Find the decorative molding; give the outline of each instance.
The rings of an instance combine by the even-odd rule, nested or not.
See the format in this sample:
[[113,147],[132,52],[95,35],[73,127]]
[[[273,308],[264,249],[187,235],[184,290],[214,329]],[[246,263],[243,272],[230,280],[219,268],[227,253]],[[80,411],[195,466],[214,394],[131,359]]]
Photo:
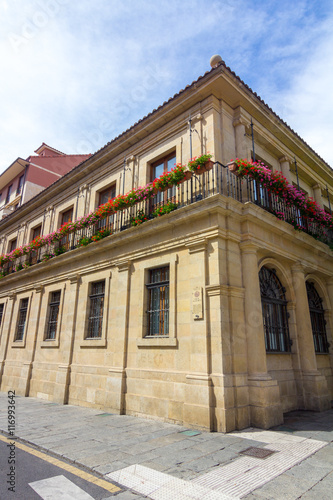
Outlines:
[[113,367],[108,369],[108,371],[111,373],[116,373],[125,374],[125,369],[120,367],[119,368],[117,367]]
[[191,254],[192,254],[205,251],[207,248],[207,239],[205,238],[201,239],[199,239],[192,241],[190,241],[185,243],[185,247],[187,247],[190,255]]
[[292,160],[288,157],[284,155],[285,156],[280,157],[278,160],[280,164],[286,162],[288,162],[290,165],[292,162]]
[[212,385],[212,380],[210,375],[200,374],[187,374],[186,377],[187,380],[194,380],[206,382],[209,384],[207,385]]
[[207,296],[217,296],[221,295],[231,297],[244,298],[245,294],[245,289],[242,287],[238,287],[226,285],[207,285],[205,288]]
[[118,268],[118,272],[130,271],[131,266],[132,262],[131,260],[125,260],[121,261],[118,261],[113,264]]
[[71,275],[67,276],[67,280],[71,281],[70,282],[70,284],[74,284],[79,283],[79,282],[81,278],[80,274],[73,274],[75,275]]
[[43,293],[44,289],[44,285],[39,284],[35,286],[34,289],[36,293]]
[[250,240],[244,240],[246,241],[242,241],[239,245],[242,252],[243,253],[250,253],[257,254],[258,249],[259,251],[259,247],[257,244]]

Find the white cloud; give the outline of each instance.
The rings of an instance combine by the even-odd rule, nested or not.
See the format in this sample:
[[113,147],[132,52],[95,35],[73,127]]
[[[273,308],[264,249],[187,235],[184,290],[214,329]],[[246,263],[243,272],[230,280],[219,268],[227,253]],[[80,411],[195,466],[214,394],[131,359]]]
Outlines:
[[[114,0],[79,1],[59,0],[13,0],[0,3],[3,30],[0,36],[0,57],[2,68],[0,79],[0,172],[18,156],[28,157],[43,141],[68,153],[95,151],[209,69],[209,57],[219,52],[228,65],[257,92],[321,154],[329,161],[333,154],[316,147],[318,140],[327,145],[325,127],[329,130],[330,95],[321,106],[318,97],[328,93],[331,70],[327,76],[323,73],[329,53],[328,14],[319,16],[309,0],[301,0],[291,5],[286,0],[265,2],[240,0],[209,1],[191,0],[160,2],[150,0],[118,2]],[[312,128],[304,128],[304,108],[311,117]],[[327,38],[323,37],[323,26],[327,31]],[[315,70],[316,76],[309,74]]]

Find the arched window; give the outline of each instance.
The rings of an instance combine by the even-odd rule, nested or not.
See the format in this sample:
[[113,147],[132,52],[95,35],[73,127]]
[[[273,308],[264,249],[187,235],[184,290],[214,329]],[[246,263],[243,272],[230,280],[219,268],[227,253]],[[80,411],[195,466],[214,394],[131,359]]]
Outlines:
[[291,344],[289,335],[287,304],[285,296],[285,289],[278,278],[274,269],[270,269],[266,267],[262,267],[259,273],[262,307],[266,349],[267,352],[290,352],[290,348]]
[[314,343],[315,348],[315,352],[320,353],[329,353],[329,346],[327,341],[326,328],[326,322],[324,316],[324,312],[322,304],[322,300],[319,295],[313,283],[307,281],[306,284],[308,299],[311,321]]

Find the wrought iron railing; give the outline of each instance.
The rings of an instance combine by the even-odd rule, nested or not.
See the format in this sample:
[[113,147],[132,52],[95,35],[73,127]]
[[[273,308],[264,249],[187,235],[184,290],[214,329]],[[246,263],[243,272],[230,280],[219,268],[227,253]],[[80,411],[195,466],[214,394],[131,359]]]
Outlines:
[[5,275],[25,267],[45,261],[53,257],[87,244],[95,239],[103,239],[103,234],[114,234],[126,230],[132,226],[135,219],[145,213],[147,221],[153,217],[153,213],[157,207],[164,207],[170,202],[176,204],[180,208],[197,202],[217,194],[228,196],[243,203],[250,201],[267,211],[290,223],[297,229],[305,232],[329,245],[333,244],[333,235],[331,231],[319,223],[307,221],[301,214],[297,207],[289,206],[275,194],[269,191],[256,181],[247,177],[242,179],[238,177],[225,166],[219,162],[215,162],[213,169],[200,175],[193,175],[190,179],[175,187],[169,189],[163,193],[159,193],[151,199],[142,201],[131,207],[126,208],[102,219],[93,225],[69,234],[61,240],[42,247],[24,256],[17,258],[13,263],[9,262],[3,265],[2,274]]

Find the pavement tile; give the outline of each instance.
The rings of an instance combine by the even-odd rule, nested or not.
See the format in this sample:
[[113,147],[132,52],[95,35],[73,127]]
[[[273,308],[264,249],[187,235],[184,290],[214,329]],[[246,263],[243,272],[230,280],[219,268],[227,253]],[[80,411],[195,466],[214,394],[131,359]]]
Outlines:
[[[296,479],[289,476],[284,473],[279,476],[271,481],[260,488],[253,491],[252,494],[255,495],[251,498],[262,498],[268,500],[295,500],[298,498],[308,490],[308,486],[304,485],[302,481]],[[248,495],[243,499],[248,500]]]
[[329,474],[300,497],[303,500],[332,500],[333,484],[333,472]]
[[[45,449],[93,469],[103,475],[137,464],[159,472],[164,472],[175,478],[190,481],[214,470],[220,464],[222,472],[230,462],[235,469],[240,458],[239,452],[251,446],[263,447],[278,446],[290,446],[293,453],[297,453],[297,446],[309,438],[326,442],[327,446],[260,488],[247,495],[246,499],[281,499],[296,498],[321,500],[327,498],[331,500],[333,488],[333,410],[321,413],[307,412],[293,412],[285,416],[284,424],[268,431],[252,428],[228,434],[202,432],[196,436],[188,437],[182,431],[191,429],[183,426],[124,415],[116,415],[101,416],[103,410],[64,405],[54,405],[31,398],[17,398],[18,417],[17,422],[17,435]],[[138,500],[145,497],[130,491],[109,497],[121,500]],[[7,423],[6,407],[0,410],[0,427],[6,431]],[[6,405],[6,394],[0,392],[0,406]]]
[[239,457],[239,454],[233,450],[229,449],[231,448],[227,448],[213,453],[209,455],[209,458],[213,460],[218,462],[219,464],[223,464]]
[[332,468],[329,464],[326,467],[322,466],[321,467],[315,466],[314,462],[308,464],[308,460],[306,460],[286,471],[286,475],[301,481],[306,485],[310,487],[321,480],[331,472]]
[[120,461],[114,461],[114,462],[97,466],[94,466],[93,469],[94,470],[99,473],[105,475],[111,472],[122,469],[128,467],[128,464],[124,462]]

